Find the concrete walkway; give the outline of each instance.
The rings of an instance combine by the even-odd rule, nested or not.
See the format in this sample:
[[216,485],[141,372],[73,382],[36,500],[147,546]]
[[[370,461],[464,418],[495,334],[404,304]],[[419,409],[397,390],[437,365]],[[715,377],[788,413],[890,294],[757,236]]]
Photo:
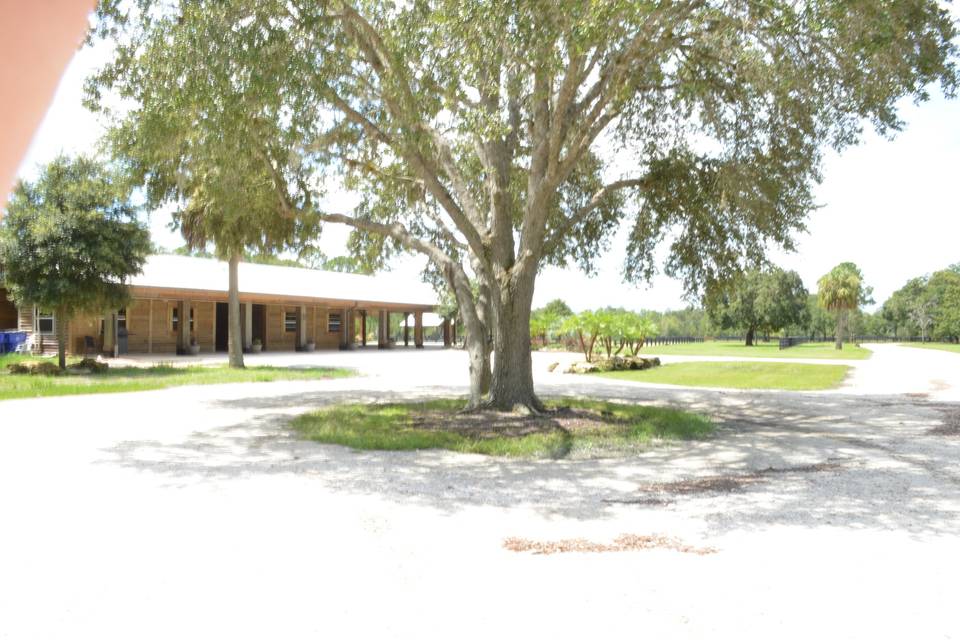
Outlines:
[[[0,638],[73,638],[552,637],[657,638],[724,637],[960,638],[956,578],[960,573],[960,406],[941,397],[955,391],[957,354],[891,347],[857,367],[863,389],[884,390],[882,370],[905,381],[905,388],[927,388],[933,372],[948,385],[925,396],[668,389],[545,372],[548,359],[535,356],[538,386],[545,395],[587,395],[681,407],[711,415],[722,427],[711,440],[655,449],[634,458],[523,462],[441,452],[362,452],[298,441],[285,426],[290,416],[341,399],[368,401],[463,392],[466,379],[464,354],[442,350],[300,354],[289,363],[354,365],[364,376],[343,380],[184,387],[152,392],[0,402]],[[506,551],[504,538],[610,540],[621,534],[662,535],[717,552],[701,556],[668,550],[539,556]],[[707,491],[650,492],[649,483],[719,478]]]

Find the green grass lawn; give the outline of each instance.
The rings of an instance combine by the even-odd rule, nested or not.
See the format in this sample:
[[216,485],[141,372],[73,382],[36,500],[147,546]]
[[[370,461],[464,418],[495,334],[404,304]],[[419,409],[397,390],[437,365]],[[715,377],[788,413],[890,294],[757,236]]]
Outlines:
[[645,370],[607,372],[592,374],[609,378],[632,381],[700,387],[751,389],[815,390],[836,388],[842,383],[851,367],[840,365],[764,362],[685,362],[668,364]]
[[845,359],[865,359],[871,356],[870,350],[846,343],[841,351],[835,350],[833,343],[806,343],[780,350],[777,341],[766,343],[759,343],[752,347],[746,347],[743,342],[721,341],[709,341],[701,343],[645,346],[638,355],[675,355],[777,358]]
[[0,355],[0,400],[35,397],[143,391],[167,388],[172,386],[286,380],[309,380],[346,377],[354,374],[353,370],[334,368],[309,368],[249,367],[245,369],[230,369],[225,366],[199,367],[176,367],[160,365],[148,368],[117,368],[94,374],[82,374],[68,373],[58,376],[28,375],[10,375],[6,366],[15,362],[29,362],[38,361],[36,357]]
[[898,343],[902,346],[948,351],[958,353],[960,353],[960,344],[940,343],[914,343],[909,342],[905,343]]
[[391,404],[342,404],[322,409],[293,419],[293,427],[304,439],[368,450],[406,450],[439,449],[499,456],[554,458],[620,454],[649,447],[653,442],[701,438],[710,434],[714,427],[709,418],[677,410],[637,405],[570,399],[547,401],[549,413],[533,417],[487,412],[472,414],[459,413],[466,402],[462,399],[444,399],[413,403]]

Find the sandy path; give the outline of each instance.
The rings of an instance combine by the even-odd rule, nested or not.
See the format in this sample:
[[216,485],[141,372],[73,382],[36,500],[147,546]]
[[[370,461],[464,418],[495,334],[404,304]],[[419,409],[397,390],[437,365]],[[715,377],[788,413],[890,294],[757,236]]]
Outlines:
[[[459,391],[464,381],[462,353],[341,354],[341,361],[360,366],[370,375],[349,380],[187,387],[147,393],[0,402],[0,638],[342,637],[693,637],[960,637],[960,618],[954,613],[960,572],[960,438],[955,433],[960,405],[906,397],[662,389],[537,373],[543,393],[594,395],[681,406],[712,414],[723,426],[712,440],[657,450],[629,460],[515,462],[442,452],[366,453],[296,441],[283,427],[288,416],[342,398],[378,399]],[[527,555],[503,550],[503,538],[516,536],[547,541],[578,536],[605,543],[621,533],[668,535],[718,552],[702,556],[663,550],[601,554]],[[644,484],[716,476],[736,477],[770,467],[781,470],[737,491],[650,494]],[[827,462],[824,471],[803,470]]]

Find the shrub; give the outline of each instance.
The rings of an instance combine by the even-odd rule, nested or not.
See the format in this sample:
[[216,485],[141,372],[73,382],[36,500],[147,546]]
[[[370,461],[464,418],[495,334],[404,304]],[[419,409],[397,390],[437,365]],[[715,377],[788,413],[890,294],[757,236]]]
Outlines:
[[31,368],[28,365],[20,363],[13,363],[7,365],[8,370],[11,375],[21,375],[28,374],[31,372]]
[[93,358],[83,358],[82,360],[71,365],[70,366],[71,369],[80,370],[85,370],[91,373],[100,373],[109,369],[109,363],[99,361]]
[[30,368],[30,373],[34,375],[57,376],[62,374],[62,370],[53,362],[46,361],[37,363]]

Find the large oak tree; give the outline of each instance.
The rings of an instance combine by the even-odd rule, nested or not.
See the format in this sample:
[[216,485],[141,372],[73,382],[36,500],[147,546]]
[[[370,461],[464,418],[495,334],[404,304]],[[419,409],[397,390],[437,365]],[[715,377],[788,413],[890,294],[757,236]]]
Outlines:
[[[96,32],[117,42],[117,59],[95,83],[104,91],[154,83],[156,77],[142,72],[151,58],[193,21],[204,21],[217,38],[193,43],[191,55],[245,61],[247,74],[258,74],[260,55],[285,63],[270,79],[285,107],[274,114],[276,127],[302,141],[302,162],[320,173],[336,173],[362,200],[353,211],[325,211],[311,194],[320,184],[305,185],[277,162],[274,177],[279,197],[291,214],[308,210],[356,230],[354,247],[364,255],[385,257],[397,249],[428,255],[434,272],[456,295],[470,357],[472,405],[541,407],[533,389],[528,324],[537,272],[545,265],[576,265],[589,270],[623,220],[631,227],[624,274],[631,279],[649,277],[656,269],[654,254],[665,244],[666,273],[682,277],[691,291],[757,263],[770,245],[792,248],[791,233],[803,227],[825,148],[841,149],[858,141],[865,123],[886,134],[900,128],[895,105],[906,95],[922,101],[932,82],[951,92],[956,82],[953,22],[936,0],[722,0],[572,0],[557,2],[324,0],[218,0],[118,2],[103,0]],[[231,76],[211,80],[210,101],[223,100],[219,83],[235,81]]]
[[767,333],[779,331],[788,326],[801,324],[805,321],[808,294],[798,273],[773,267],[748,271],[722,286],[713,287],[705,298],[706,306],[714,323],[722,329],[736,329],[745,331],[745,346],[753,346],[756,333],[760,331]]

